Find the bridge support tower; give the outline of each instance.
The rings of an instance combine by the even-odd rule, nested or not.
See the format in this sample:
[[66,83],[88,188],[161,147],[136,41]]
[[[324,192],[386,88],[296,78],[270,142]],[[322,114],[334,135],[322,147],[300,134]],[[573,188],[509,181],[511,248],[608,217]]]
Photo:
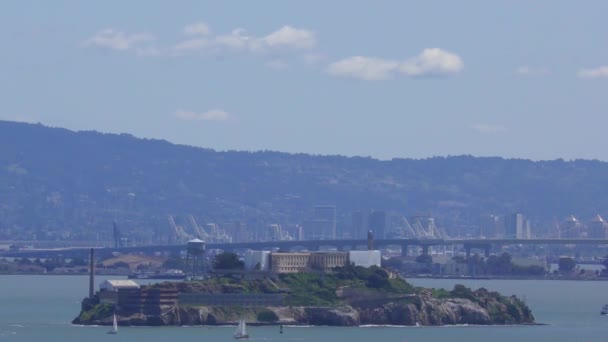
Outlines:
[[403,243],[402,245],[401,243],[401,257],[407,257],[408,255],[408,245]]

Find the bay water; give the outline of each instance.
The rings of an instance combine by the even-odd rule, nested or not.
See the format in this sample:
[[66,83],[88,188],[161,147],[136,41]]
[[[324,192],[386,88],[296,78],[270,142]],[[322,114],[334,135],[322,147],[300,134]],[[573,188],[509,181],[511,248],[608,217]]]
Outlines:
[[[508,295],[513,294],[524,298],[541,326],[458,326],[436,327],[284,327],[284,334],[279,334],[279,327],[247,327],[251,336],[250,340],[334,342],[425,341],[519,341],[578,341],[608,341],[608,317],[599,315],[602,305],[608,302],[608,282],[598,281],[487,280],[408,279],[413,285],[451,289],[457,282],[473,288],[483,287]],[[88,276],[48,276],[0,275],[0,341],[42,341],[46,342],[65,341],[147,341],[151,342],[212,341],[232,341],[233,327],[121,327],[118,335],[106,335],[108,327],[71,325],[70,321],[79,313],[81,299],[88,294]],[[97,284],[107,278],[97,277]]]

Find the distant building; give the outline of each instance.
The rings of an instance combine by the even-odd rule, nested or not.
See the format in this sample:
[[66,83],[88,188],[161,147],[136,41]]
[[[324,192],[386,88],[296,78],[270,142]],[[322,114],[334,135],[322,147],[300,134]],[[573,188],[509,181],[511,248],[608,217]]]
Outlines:
[[250,271],[256,270],[263,271],[268,271],[270,267],[270,257],[271,251],[246,251],[244,258],[244,262],[245,270]]
[[561,223],[559,228],[560,230],[560,237],[563,238],[577,239],[582,238],[586,238],[587,234],[582,224],[574,215],[570,215]]
[[483,238],[498,238],[503,236],[504,234],[503,220],[497,215],[486,215],[481,218],[479,235]]
[[336,207],[331,205],[323,205],[313,207],[313,218],[305,223],[304,232],[305,237],[310,240],[332,240],[336,238]]
[[100,285],[100,290],[103,291],[107,291],[116,292],[122,289],[137,289],[141,286],[134,281],[132,280],[104,280]]
[[304,231],[302,226],[298,224],[296,224],[290,229],[289,229],[291,237],[295,240],[301,241],[299,240],[304,240]]
[[304,231],[302,226],[300,225],[296,225],[295,230],[295,235],[297,240],[304,240]]
[[532,224],[530,220],[528,219],[529,220],[525,220],[524,232],[523,239],[531,239],[532,237]]
[[348,262],[356,266],[359,266],[367,268],[374,266],[381,267],[381,254],[379,250],[371,250],[367,251],[348,251]]
[[375,238],[380,239],[385,238],[386,230],[386,211],[381,211],[375,210],[370,214],[369,221],[369,230],[373,232]]
[[369,210],[357,210],[352,213],[351,218],[351,238],[356,239],[361,239],[366,237],[369,229],[369,222],[368,224],[370,214]]
[[380,251],[374,250],[372,251],[327,252],[308,252],[286,253],[270,253],[270,270],[276,273],[296,273],[322,271],[329,272],[334,268],[339,267],[343,267],[349,264],[364,267],[380,266],[381,260],[381,256]]
[[519,213],[516,213],[505,216],[505,233],[504,237],[508,239],[525,239],[525,225],[524,218],[523,214]]
[[230,235],[234,237],[234,241],[237,242],[246,242],[251,241],[251,235],[247,228],[247,225],[243,223],[240,221],[234,221],[230,228],[231,232],[231,234]]
[[311,270],[329,272],[333,269],[337,267],[343,267],[348,264],[348,252],[316,252],[314,253],[310,253],[309,257],[308,266]]
[[375,237],[381,239],[386,237],[387,229],[387,216],[385,211],[377,210],[357,210],[352,213],[351,220],[352,218],[351,229],[351,237],[355,239],[362,239],[366,237],[368,232],[372,231]]
[[281,225],[277,224],[271,224],[267,226],[265,240],[268,241],[277,241],[284,240],[283,231]]
[[608,236],[608,225],[598,213],[591,221],[588,225],[588,237],[595,239],[606,239]]
[[549,270],[549,265],[546,260],[547,259],[541,258],[542,259],[522,258],[514,258],[516,257],[512,258],[512,263],[515,265],[526,267],[535,266],[543,268],[545,271]]
[[300,253],[271,253],[270,258],[270,268],[273,272],[278,273],[294,273],[305,272],[309,270],[308,265],[310,253],[306,252]]

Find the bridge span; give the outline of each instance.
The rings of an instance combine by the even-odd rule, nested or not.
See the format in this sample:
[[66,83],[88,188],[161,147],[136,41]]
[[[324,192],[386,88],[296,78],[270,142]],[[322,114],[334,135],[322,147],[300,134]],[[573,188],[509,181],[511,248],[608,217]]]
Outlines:
[[[520,245],[608,245],[608,239],[478,239],[378,239],[373,242],[375,248],[383,248],[391,246],[399,246],[403,254],[409,246],[418,246],[422,248],[422,253],[427,254],[430,247],[457,245],[463,246],[468,257],[473,249],[483,250],[488,257],[493,246]],[[300,240],[227,243],[210,243],[206,245],[207,249],[216,249],[228,251],[271,249],[286,251],[295,250],[319,250],[333,248],[341,250],[367,249],[367,239],[345,239],[343,240]],[[113,253],[179,253],[185,250],[186,244],[177,245],[153,245],[131,246],[115,248],[90,246],[91,247],[72,247],[49,249],[27,249],[12,251],[0,252],[0,257],[7,257],[48,258],[61,255],[66,258],[80,257],[86,258],[90,248],[95,248],[97,255],[109,255]]]

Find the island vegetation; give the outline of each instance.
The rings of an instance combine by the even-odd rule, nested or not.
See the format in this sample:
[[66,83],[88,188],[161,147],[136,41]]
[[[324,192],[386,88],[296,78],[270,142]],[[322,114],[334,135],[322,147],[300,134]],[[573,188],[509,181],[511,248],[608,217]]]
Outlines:
[[149,285],[154,289],[175,290],[179,293],[201,293],[219,296],[230,294],[250,295],[254,294],[283,295],[282,305],[203,305],[181,304],[177,307],[166,307],[148,312],[122,312],[120,306],[113,311],[110,304],[101,304],[87,299],[79,316],[73,321],[77,324],[110,324],[110,312],[117,312],[123,325],[163,325],[228,324],[236,322],[240,316],[245,316],[251,324],[289,324],[351,326],[367,324],[405,325],[488,324],[534,324],[534,318],[526,303],[514,296],[506,296],[484,289],[473,290],[458,284],[451,290],[422,288],[413,286],[404,279],[384,269],[377,267],[366,268],[346,266],[329,273],[320,272],[285,274],[268,277],[245,276],[237,271],[201,281],[166,282]]

